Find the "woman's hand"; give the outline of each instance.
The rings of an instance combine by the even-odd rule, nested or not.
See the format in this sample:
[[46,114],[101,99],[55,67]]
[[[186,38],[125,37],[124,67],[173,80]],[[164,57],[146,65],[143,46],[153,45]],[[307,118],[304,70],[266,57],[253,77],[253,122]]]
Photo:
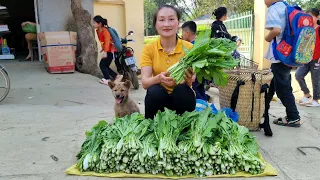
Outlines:
[[169,87],[172,87],[176,85],[176,84],[173,78],[169,77],[169,73],[167,72],[163,72],[159,74],[160,82],[161,83]]
[[193,82],[194,82],[194,72],[192,68],[188,69],[187,68],[184,79],[186,81],[184,83],[190,87],[191,87]]

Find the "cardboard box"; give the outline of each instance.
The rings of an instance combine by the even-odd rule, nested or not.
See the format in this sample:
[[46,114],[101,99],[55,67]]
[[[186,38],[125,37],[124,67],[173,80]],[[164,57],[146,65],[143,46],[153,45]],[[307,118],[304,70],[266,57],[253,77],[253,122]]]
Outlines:
[[75,57],[74,55],[74,65],[76,61],[77,47],[77,33],[75,32],[70,32],[70,42],[71,40],[72,49],[74,53]]
[[42,53],[46,68],[49,73],[71,73],[75,71],[75,66],[74,62],[75,56],[71,42],[70,35],[71,34],[67,31],[64,31],[60,32],[48,32],[40,33],[39,35]]

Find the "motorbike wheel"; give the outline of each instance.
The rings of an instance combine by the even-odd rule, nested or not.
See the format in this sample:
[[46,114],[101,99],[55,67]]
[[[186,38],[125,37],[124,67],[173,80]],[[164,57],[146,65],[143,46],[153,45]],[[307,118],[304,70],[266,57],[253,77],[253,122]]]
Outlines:
[[9,94],[10,88],[10,80],[7,72],[0,64],[0,80],[4,82],[5,84],[5,86],[1,88],[0,89],[0,102],[4,100],[7,96]]
[[130,77],[130,81],[131,81],[134,88],[135,89],[137,89],[135,90],[139,89],[139,82],[138,78],[137,73],[133,71],[132,71],[130,68],[128,73],[131,75],[129,75]]

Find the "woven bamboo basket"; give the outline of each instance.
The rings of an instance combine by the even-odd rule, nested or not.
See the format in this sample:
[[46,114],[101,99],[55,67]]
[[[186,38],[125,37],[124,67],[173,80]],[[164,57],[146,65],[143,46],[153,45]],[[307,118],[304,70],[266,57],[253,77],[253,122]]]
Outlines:
[[[263,116],[265,108],[265,93],[261,93],[261,89],[262,85],[266,84],[270,85],[273,75],[270,71],[264,71],[244,69],[238,70],[231,70],[226,72],[229,76],[228,85],[223,87],[219,87],[220,107],[223,108],[231,108],[231,99],[237,85],[238,81],[242,81],[246,84],[240,86],[238,100],[236,106],[236,111],[239,115],[239,119],[238,123],[243,126],[247,127],[250,131],[251,130],[255,131],[259,129],[260,122]],[[252,74],[254,74],[256,80],[254,84],[252,79]]]

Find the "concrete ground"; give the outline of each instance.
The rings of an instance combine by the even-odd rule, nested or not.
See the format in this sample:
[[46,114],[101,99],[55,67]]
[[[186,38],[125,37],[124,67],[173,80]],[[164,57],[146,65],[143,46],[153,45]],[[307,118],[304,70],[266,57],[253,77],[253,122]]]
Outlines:
[[[80,149],[85,137],[84,133],[100,120],[112,121],[113,111],[113,99],[109,88],[98,83],[98,78],[78,73],[70,74],[48,74],[40,62],[32,62],[0,61],[8,70],[12,84],[10,94],[0,105],[0,180],[72,180],[101,179],[103,178],[70,176],[65,174],[65,170],[76,162],[75,156]],[[279,174],[277,177],[252,178],[253,179],[306,180],[313,180],[320,179],[320,151],[313,149],[306,150],[307,155],[301,154],[296,148],[302,146],[315,146],[320,147],[320,130],[318,108],[299,107],[302,116],[306,121],[301,128],[294,128],[280,127],[272,125],[274,136],[270,138],[264,136],[263,132],[253,132],[257,137],[264,158],[275,167]],[[145,90],[131,91],[132,98],[138,103],[142,111]],[[284,109],[279,102],[273,102],[271,114],[278,117],[285,116]],[[215,102],[218,102],[216,91],[210,89],[210,93],[216,95]],[[297,86],[294,91],[299,94]]]

